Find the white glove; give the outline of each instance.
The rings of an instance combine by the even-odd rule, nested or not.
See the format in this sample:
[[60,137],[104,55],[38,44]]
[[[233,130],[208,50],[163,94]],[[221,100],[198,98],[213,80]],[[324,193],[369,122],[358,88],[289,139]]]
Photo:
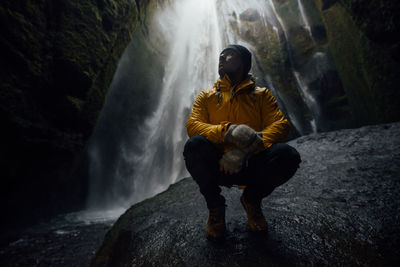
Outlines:
[[233,125],[230,125],[227,131],[224,136],[224,141],[232,144],[239,148],[245,148],[249,146],[255,140],[257,136],[257,132],[248,126],[243,124],[239,125],[231,124]]
[[235,147],[233,149],[225,153],[222,157],[219,162],[220,170],[221,171],[228,174],[233,174],[238,172],[242,169],[243,163],[245,159],[247,154],[243,151]]
[[228,130],[224,136],[224,141],[230,143],[234,145],[233,149],[225,153],[219,162],[220,166],[220,170],[226,173],[231,174],[239,172],[242,168],[244,162],[250,154],[258,152],[264,150],[264,147],[262,139],[262,134],[261,136],[255,131],[247,125],[237,125],[233,124],[229,126]]

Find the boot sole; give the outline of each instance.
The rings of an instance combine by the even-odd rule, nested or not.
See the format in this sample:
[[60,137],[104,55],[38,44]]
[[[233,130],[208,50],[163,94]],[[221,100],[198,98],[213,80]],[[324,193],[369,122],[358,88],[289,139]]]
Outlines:
[[[268,230],[268,226],[267,224],[265,229],[262,229],[260,230],[252,228],[248,222],[248,227],[249,227],[252,233],[261,233],[259,234],[266,233]],[[241,196],[240,201],[246,213],[247,217],[248,217],[247,211],[245,206],[246,206],[243,199],[242,198]]]

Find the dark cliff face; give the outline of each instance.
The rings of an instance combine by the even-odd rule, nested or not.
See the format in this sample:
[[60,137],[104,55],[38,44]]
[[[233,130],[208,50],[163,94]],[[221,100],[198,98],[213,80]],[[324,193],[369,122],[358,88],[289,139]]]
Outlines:
[[0,19],[1,23],[0,46],[1,61],[0,66],[0,115],[2,124],[1,137],[1,178],[3,217],[2,224],[18,225],[17,220],[23,224],[26,218],[36,218],[67,209],[81,204],[86,193],[87,182],[84,167],[84,157],[78,157],[92,132],[119,59],[132,37],[135,29],[144,15],[139,13],[149,1],[141,1],[141,7],[137,6],[137,1],[130,0],[118,1],[101,0],[71,1],[11,1],[5,0],[0,3]]
[[[363,0],[342,1],[334,0],[303,0],[299,1],[283,0],[272,1],[281,20],[276,30],[270,24],[263,26],[256,10],[248,10],[240,15],[241,23],[237,31],[241,38],[252,45],[254,55],[257,59],[253,68],[260,84],[271,87],[271,82],[276,89],[275,95],[286,113],[297,119],[291,121],[302,135],[311,132],[310,118],[315,118],[317,131],[327,131],[364,125],[396,121],[400,119],[400,108],[396,103],[400,96],[397,89],[400,75],[399,65],[399,23],[396,16],[400,8],[400,4],[394,0],[389,3],[378,0],[367,1]],[[301,93],[301,84],[317,102],[314,109]],[[270,82],[262,80],[265,74],[269,74]],[[300,2],[305,13],[300,13]],[[304,26],[304,16],[309,24]],[[293,71],[298,73],[299,81]],[[274,34],[275,30],[280,36]]]
[[314,0],[320,10],[327,34],[330,48],[346,93],[347,97],[356,126],[377,123],[395,121],[400,120],[400,107],[397,103],[400,96],[398,88],[400,73],[398,66],[400,61],[399,54],[399,39],[400,23],[396,17],[400,9],[399,1],[363,0],[340,1]]

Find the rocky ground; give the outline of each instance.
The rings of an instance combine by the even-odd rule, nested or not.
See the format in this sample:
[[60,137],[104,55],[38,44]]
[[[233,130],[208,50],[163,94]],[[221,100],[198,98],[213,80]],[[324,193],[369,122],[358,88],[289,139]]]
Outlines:
[[289,182],[277,189],[263,201],[263,210],[269,223],[269,233],[265,236],[258,236],[249,232],[244,211],[239,203],[240,191],[236,189],[224,189],[223,193],[227,199],[227,225],[229,234],[223,243],[209,242],[205,237],[205,224],[207,217],[207,209],[195,183],[189,178],[171,186],[167,191],[133,206],[118,220],[107,234],[104,243],[92,262],[92,266],[246,266],[319,265],[350,265],[385,266],[398,264],[400,260],[400,225],[397,223],[400,215],[400,123],[395,123],[310,135],[293,140],[289,143],[298,149],[302,157],[301,167],[296,174]]
[[227,219],[228,235],[224,241],[217,243],[205,239],[205,223],[208,215],[205,203],[191,178],[184,179],[170,187],[167,191],[133,206],[122,215],[107,234],[101,246],[104,235],[110,228],[113,221],[108,221],[86,224],[65,217],[53,220],[28,230],[17,240],[0,248],[0,266],[88,266],[92,261],[92,266],[275,266],[334,265],[397,266],[400,261],[400,227],[398,223],[400,214],[400,123],[379,125],[304,136],[288,143],[297,148],[302,157],[301,167],[290,181],[277,189],[263,201],[263,209],[269,224],[268,235],[256,235],[250,232],[246,222],[246,215],[239,202],[241,191],[235,188],[224,188],[223,193],[227,199]]
[[15,267],[36,266],[88,266],[91,260],[102,243],[105,234],[111,227],[115,219],[98,220],[94,222],[80,220],[76,214],[72,213],[65,215],[60,215],[48,221],[27,229],[16,239],[5,245],[0,246],[0,266],[11,266]]

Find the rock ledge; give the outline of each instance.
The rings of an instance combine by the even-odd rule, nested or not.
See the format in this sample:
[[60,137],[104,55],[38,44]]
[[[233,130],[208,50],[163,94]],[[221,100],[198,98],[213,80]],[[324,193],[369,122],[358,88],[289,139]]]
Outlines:
[[277,189],[263,201],[263,210],[269,223],[269,233],[267,237],[256,236],[250,232],[246,223],[246,215],[239,203],[240,190],[224,188],[223,193],[227,200],[227,225],[229,234],[223,243],[218,244],[205,240],[205,224],[208,214],[205,203],[197,189],[196,185],[190,178],[184,179],[170,187],[167,191],[133,206],[122,215],[105,237],[104,243],[92,261],[92,266],[212,266],[216,265],[231,266],[333,265],[399,265],[400,234],[398,220],[400,212],[400,122],[392,124],[378,125],[304,136],[290,142],[302,155],[301,167],[290,181]]

